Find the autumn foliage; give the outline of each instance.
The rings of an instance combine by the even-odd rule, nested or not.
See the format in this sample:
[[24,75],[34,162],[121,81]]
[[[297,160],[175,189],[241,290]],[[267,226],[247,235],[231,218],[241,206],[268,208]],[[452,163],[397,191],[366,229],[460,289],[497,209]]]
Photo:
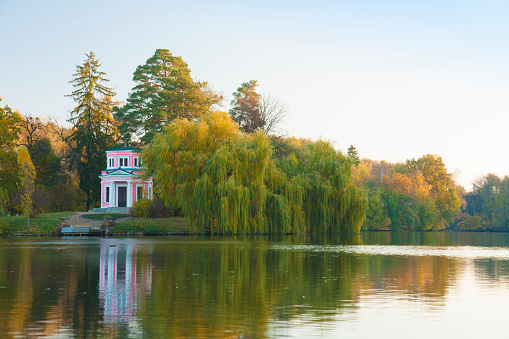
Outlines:
[[367,215],[362,228],[369,230],[436,230],[448,228],[459,212],[461,203],[460,187],[454,183],[441,158],[435,155],[426,155],[418,159],[408,160],[404,163],[393,164],[383,161],[375,161],[364,159],[354,168],[353,177],[356,184],[365,189],[368,195],[368,206]]

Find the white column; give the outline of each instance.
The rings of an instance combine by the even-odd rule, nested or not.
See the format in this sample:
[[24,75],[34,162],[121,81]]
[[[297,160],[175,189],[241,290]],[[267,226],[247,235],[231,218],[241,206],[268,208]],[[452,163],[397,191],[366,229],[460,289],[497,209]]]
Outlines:
[[116,206],[115,201],[115,196],[114,187],[115,189],[114,181],[112,180],[110,180],[109,199],[109,203],[110,201],[109,207],[114,207]]
[[132,182],[133,181],[129,180],[127,182],[127,207],[131,207],[132,205],[132,194],[133,196],[132,189]]

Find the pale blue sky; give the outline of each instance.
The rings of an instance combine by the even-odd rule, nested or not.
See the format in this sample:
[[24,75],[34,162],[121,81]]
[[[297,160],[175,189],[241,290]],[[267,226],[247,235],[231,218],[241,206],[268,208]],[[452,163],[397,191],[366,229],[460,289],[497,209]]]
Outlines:
[[280,97],[290,108],[287,123],[289,134],[315,139],[321,137],[335,141],[336,147],[344,152],[353,143],[361,157],[396,162],[430,153],[442,156],[449,170],[461,172],[457,181],[469,190],[475,177],[491,172],[501,176],[509,173],[509,157],[506,153],[509,136],[509,1],[260,1],[248,3],[235,1],[52,1],[0,0],[0,94],[2,106],[7,104],[24,115],[49,115],[65,122],[74,103],[64,96],[72,91],[68,81],[89,50],[94,52],[118,94],[117,98],[124,101],[133,85],[131,79],[136,66],[142,64],[160,47],[182,57],[190,65],[194,79],[208,82],[214,89],[224,95],[227,109],[233,91],[244,81],[258,79],[261,91]]

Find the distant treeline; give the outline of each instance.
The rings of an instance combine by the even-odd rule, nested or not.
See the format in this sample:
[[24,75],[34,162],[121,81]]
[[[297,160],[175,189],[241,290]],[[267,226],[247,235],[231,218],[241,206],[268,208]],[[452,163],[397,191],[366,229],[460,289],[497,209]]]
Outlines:
[[435,155],[426,155],[418,159],[408,160],[404,163],[393,164],[388,162],[365,159],[359,161],[356,149],[352,146],[349,150],[349,155],[355,159],[357,164],[353,171],[353,180],[359,188],[363,188],[368,197],[368,206],[365,219],[362,226],[362,230],[441,230],[445,229],[471,231],[509,231],[509,177],[500,178],[492,173],[477,179],[473,184],[473,191],[467,192],[453,181],[452,174],[447,172],[445,165],[440,157]]
[[[383,161],[376,161],[365,159],[358,161],[353,173],[353,179],[358,187],[362,187],[368,196],[368,209],[362,228],[366,230],[439,230],[447,228],[454,222],[455,216],[460,212],[462,188],[455,183],[440,157],[435,155],[426,155],[417,159],[408,160],[404,163],[393,164]],[[356,154],[355,150],[352,146],[349,151],[350,155],[355,158]]]
[[452,227],[453,229],[470,230],[503,231],[509,231],[509,177],[500,178],[492,173],[480,178],[473,183],[473,191],[464,194],[465,203],[461,213],[457,218],[456,222]]

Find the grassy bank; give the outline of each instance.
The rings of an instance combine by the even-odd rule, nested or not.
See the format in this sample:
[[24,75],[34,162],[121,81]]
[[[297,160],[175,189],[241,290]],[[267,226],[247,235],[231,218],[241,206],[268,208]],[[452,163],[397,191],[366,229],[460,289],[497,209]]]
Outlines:
[[121,234],[126,233],[141,233],[149,235],[176,233],[188,233],[190,230],[188,218],[175,217],[173,218],[145,219],[131,219],[117,223],[117,224],[109,230],[113,233],[119,233]]
[[59,222],[58,217],[67,217],[76,213],[74,212],[56,212],[54,213],[44,213],[39,215],[35,218],[30,218],[30,226],[28,226],[27,218],[23,216],[0,217],[0,235],[51,235],[53,231],[57,228]]
[[[27,218],[23,216],[3,217],[0,218],[0,235],[52,235],[58,226],[59,222],[59,217],[68,217],[76,213],[74,212],[58,212],[56,213],[45,213],[30,219],[30,225],[28,227]],[[186,218],[163,218],[159,219],[130,219],[119,222],[109,230],[114,234],[145,234],[150,235],[161,234],[184,233],[189,233],[189,220]],[[89,220],[102,220],[105,215],[95,214],[91,214],[87,216]],[[128,215],[116,215],[110,214],[107,216],[119,218],[125,217]]]

